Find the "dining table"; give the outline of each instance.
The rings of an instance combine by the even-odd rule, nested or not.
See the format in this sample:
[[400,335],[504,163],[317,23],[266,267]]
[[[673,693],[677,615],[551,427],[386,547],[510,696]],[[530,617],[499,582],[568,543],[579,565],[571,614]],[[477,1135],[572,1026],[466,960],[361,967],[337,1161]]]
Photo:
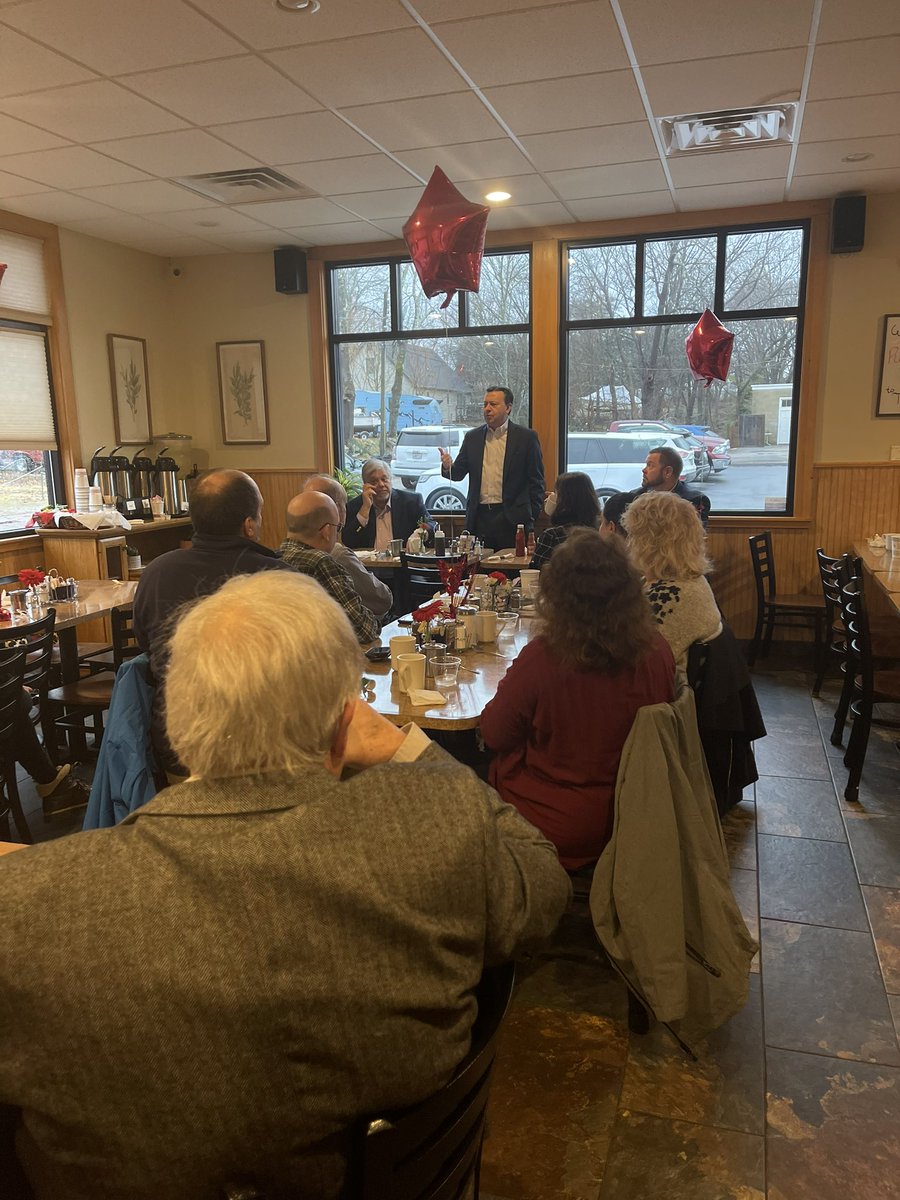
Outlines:
[[[480,559],[478,569],[480,573],[500,570],[512,573],[528,568],[532,555],[516,556],[513,550],[495,552]],[[400,557],[372,550],[356,550],[357,557],[370,569],[398,570],[402,566]],[[433,551],[426,551],[424,557],[433,556]]]
[[895,614],[900,615],[900,555],[888,553],[884,548],[872,547],[866,542],[856,542],[851,547],[853,555],[861,560],[865,575],[884,595]]
[[[438,688],[426,680],[425,689],[441,693],[446,702],[439,705],[412,705],[407,694],[400,691],[398,679],[389,662],[366,662],[364,678],[372,684],[363,688],[362,695],[381,714],[400,727],[411,722],[424,729],[451,731],[474,730],[479,724],[482,711],[495,694],[510,665],[535,633],[536,619],[520,615],[513,631],[500,633],[495,641],[479,643],[477,647],[457,652],[461,662],[456,685]],[[391,636],[411,633],[411,622],[402,618],[385,626],[374,646],[389,646]]]

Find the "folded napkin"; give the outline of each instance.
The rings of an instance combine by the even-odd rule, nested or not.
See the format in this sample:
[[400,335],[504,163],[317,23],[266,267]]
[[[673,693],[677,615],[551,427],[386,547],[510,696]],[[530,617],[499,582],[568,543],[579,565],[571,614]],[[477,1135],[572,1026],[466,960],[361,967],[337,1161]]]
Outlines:
[[411,689],[408,694],[410,704],[414,706],[425,706],[434,707],[443,705],[447,703],[447,698],[440,692],[436,691],[416,689]]

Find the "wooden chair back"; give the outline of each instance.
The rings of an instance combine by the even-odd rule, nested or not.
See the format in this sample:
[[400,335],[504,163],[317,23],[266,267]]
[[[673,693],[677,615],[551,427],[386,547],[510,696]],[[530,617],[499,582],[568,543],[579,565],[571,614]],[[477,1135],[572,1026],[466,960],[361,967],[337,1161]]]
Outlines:
[[448,556],[438,559],[431,555],[410,555],[403,551],[400,555],[401,567],[400,594],[403,598],[403,607],[405,611],[410,611],[428,602],[443,586],[438,563],[444,562],[447,566],[454,566],[466,560],[464,555]]

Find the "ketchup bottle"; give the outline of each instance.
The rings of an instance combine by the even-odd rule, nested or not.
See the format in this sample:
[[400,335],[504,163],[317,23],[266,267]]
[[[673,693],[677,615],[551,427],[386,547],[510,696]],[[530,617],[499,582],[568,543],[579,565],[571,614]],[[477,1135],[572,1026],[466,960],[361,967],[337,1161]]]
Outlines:
[[524,558],[526,553],[526,544],[525,533],[523,524],[518,524],[516,532],[515,549],[515,553],[517,557]]

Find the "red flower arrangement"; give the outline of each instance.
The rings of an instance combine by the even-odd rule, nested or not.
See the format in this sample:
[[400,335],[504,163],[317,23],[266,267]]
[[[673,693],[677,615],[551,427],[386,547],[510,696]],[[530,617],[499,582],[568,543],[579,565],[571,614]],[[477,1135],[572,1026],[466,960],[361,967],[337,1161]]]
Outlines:
[[45,578],[45,573],[39,569],[35,568],[24,568],[18,572],[18,578],[20,583],[25,587],[35,586],[43,582]]

